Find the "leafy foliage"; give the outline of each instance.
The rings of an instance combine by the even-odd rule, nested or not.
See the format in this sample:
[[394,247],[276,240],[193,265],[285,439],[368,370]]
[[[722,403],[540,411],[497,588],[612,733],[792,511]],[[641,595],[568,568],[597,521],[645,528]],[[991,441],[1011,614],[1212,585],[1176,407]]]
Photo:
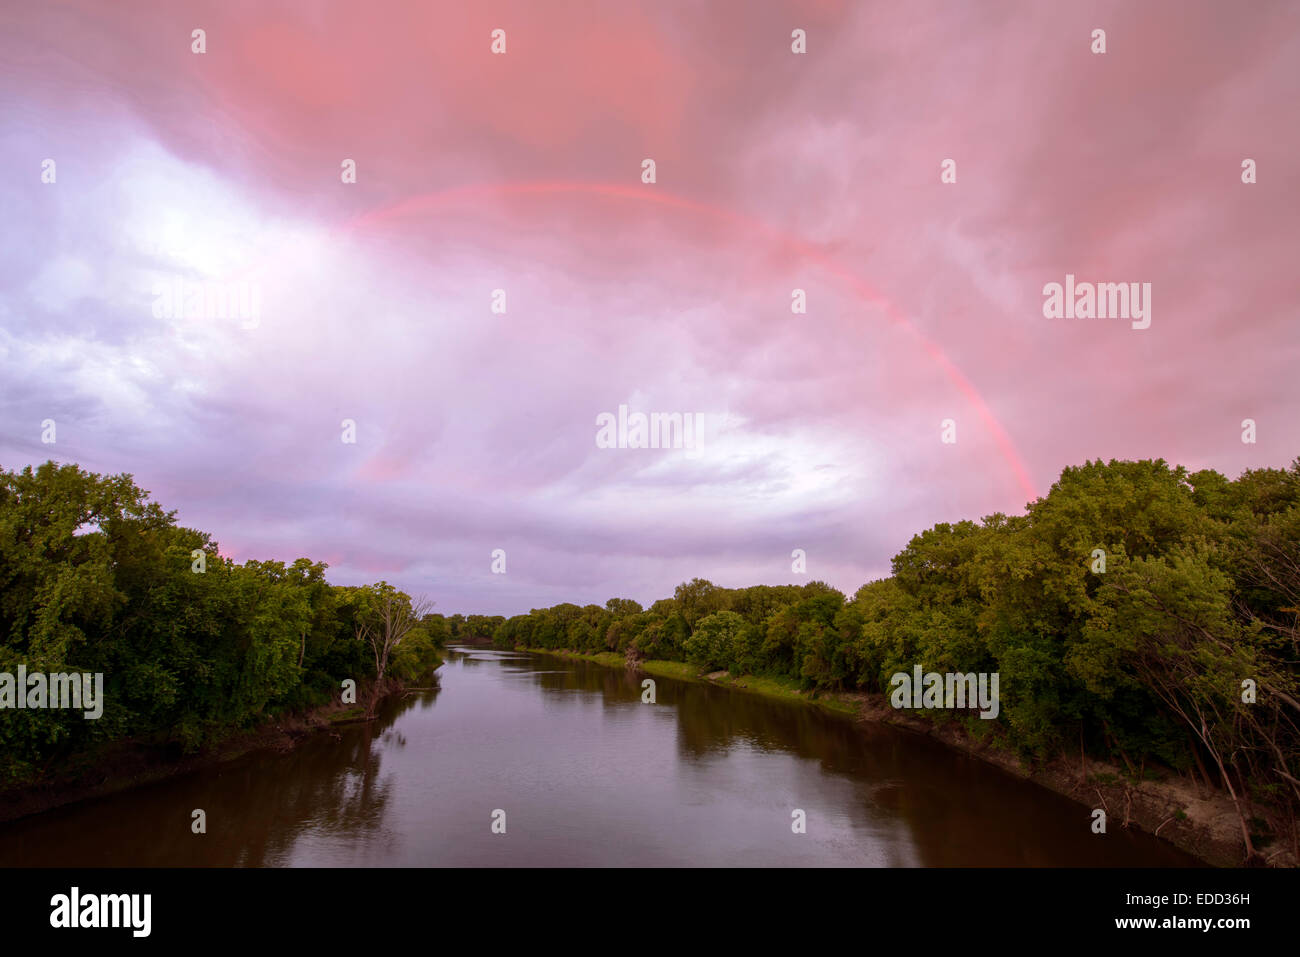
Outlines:
[[[53,462],[16,472],[0,470],[0,671],[13,674],[21,663],[31,673],[104,673],[104,708],[101,718],[87,721],[79,710],[9,708],[0,713],[0,779],[29,779],[76,752],[123,737],[179,743],[187,751],[285,710],[320,704],[337,695],[344,677],[360,681],[375,677],[372,651],[356,638],[356,624],[368,616],[385,584],[359,589],[333,587],[325,579],[326,565],[303,558],[292,563],[251,561],[239,564],[220,556],[217,544],[205,533],[181,527],[125,475],[105,477]],[[393,672],[408,678],[434,667],[448,628],[441,616],[427,616],[395,654]],[[204,571],[194,572],[193,551],[203,551]]]
[[[1030,504],[1024,516],[992,515],[980,520],[937,525],[915,536],[893,560],[891,577],[866,584],[850,599],[824,583],[728,589],[696,577],[644,611],[636,603],[612,598],[604,608],[561,605],[504,620],[493,633],[497,645],[593,652],[613,650],[741,673],[797,679],[807,689],[882,692],[897,671],[998,672],[1002,709],[996,722],[971,721],[973,730],[993,731],[1030,758],[1044,758],[1081,745],[1136,770],[1152,762],[1200,773],[1238,799],[1243,815],[1251,796],[1300,811],[1300,463],[1299,459],[1288,469],[1253,470],[1232,481],[1210,470],[1190,474],[1161,460],[1094,462],[1066,469],[1047,495]],[[1259,689],[1255,702],[1243,700],[1247,680]],[[1095,562],[1098,548],[1105,554],[1104,572]]]

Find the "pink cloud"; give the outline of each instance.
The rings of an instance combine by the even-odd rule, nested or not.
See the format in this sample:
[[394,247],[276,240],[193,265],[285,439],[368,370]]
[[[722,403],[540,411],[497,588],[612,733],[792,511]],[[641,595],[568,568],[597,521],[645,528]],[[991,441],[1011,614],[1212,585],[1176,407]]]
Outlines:
[[[787,580],[790,549],[808,549],[811,574],[850,590],[885,568],[910,535],[934,522],[1018,509],[1066,466],[1092,457],[1160,457],[1228,472],[1288,462],[1297,452],[1296,195],[1297,12],[1292,4],[1256,4],[1246,17],[1215,3],[870,7],[838,3],[662,5],[386,4],[384,11],[294,3],[136,4],[17,7],[0,45],[6,74],[0,141],[14,174],[0,188],[19,228],[4,243],[0,360],[8,382],[0,454],[6,466],[47,456],[30,424],[52,414],[67,422],[57,453],[99,469],[131,471],[186,522],[265,557],[326,556],[344,578],[381,574],[418,590],[436,582],[444,609],[520,611],[532,604],[629,594],[648,601],[697,573],[729,584]],[[155,321],[146,278],[230,258],[266,287],[261,325]],[[595,447],[595,416],[623,402],[648,410],[702,410],[730,423],[705,458],[658,459]],[[1153,283],[1153,326],[1042,317],[1042,287],[1070,272],[1085,280]],[[179,217],[186,262],[156,261],[129,250]],[[33,172],[46,155],[59,158],[59,185],[45,189]],[[509,576],[486,572],[491,548],[510,549]],[[489,32],[506,28],[509,53],[492,56]],[[1259,184],[1239,182],[1245,156],[1259,162]],[[808,54],[790,53],[792,28],[808,30]],[[340,442],[341,419],[359,422],[358,445]],[[1238,440],[1245,417],[1260,422],[1257,445]],[[638,181],[643,158],[657,159],[659,183]],[[357,160],[358,183],[339,183],[342,159]],[[939,183],[942,159],[957,160],[957,184]],[[938,441],[944,418],[957,420],[957,445]],[[807,291],[808,314],[790,312],[791,289]],[[1108,53],[1088,51],[1096,26],[1107,29]],[[189,52],[194,27],[207,30],[207,54]],[[507,314],[489,311],[493,289],[508,290]]]

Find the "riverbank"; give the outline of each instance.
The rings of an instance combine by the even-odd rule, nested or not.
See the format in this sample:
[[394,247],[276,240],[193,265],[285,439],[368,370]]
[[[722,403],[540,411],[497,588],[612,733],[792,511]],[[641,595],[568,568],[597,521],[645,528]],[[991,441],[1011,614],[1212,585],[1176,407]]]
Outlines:
[[[1030,766],[1011,751],[974,737],[957,721],[933,721],[916,712],[893,709],[886,695],[859,693],[812,693],[799,689],[793,679],[776,679],[719,672],[707,673],[685,662],[628,658],[615,652],[588,654],[518,646],[519,651],[591,661],[607,667],[632,668],[644,674],[712,684],[794,702],[814,705],[857,721],[883,723],[933,738],[950,747],[1053,791],[1089,809],[1105,809],[1108,828],[1131,827],[1149,833],[1212,866],[1240,867],[1247,855],[1232,801],[1225,795],[1169,772],[1135,781],[1123,768],[1082,755],[1077,759],[1058,758]],[[1288,850],[1265,849],[1274,853],[1269,863],[1275,866],[1297,866]],[[1083,814],[1080,826],[1090,826],[1090,818]]]
[[[799,689],[797,682],[791,679],[750,676],[731,677],[728,672],[722,671],[706,674],[688,663],[664,660],[635,659],[635,667],[649,675],[673,678],[690,681],[703,681],[720,686],[737,688],[756,694],[788,700],[795,700],[846,715],[856,715],[858,711],[855,696],[830,694],[812,695]],[[624,655],[613,652],[590,654],[519,646],[515,650],[590,661],[610,667],[631,667],[631,663]]]
[[[116,793],[236,759],[259,750],[289,751],[310,736],[344,725],[366,720],[366,706],[333,700],[321,706],[274,717],[252,729],[234,733],[192,755],[179,755],[167,744],[129,740],[114,742],[92,755],[78,755],[57,774],[37,782],[23,783],[0,791],[0,824],[77,802]],[[408,691],[408,684],[397,679],[385,679],[375,704],[379,704]],[[366,702],[373,686],[358,688],[358,700]]]

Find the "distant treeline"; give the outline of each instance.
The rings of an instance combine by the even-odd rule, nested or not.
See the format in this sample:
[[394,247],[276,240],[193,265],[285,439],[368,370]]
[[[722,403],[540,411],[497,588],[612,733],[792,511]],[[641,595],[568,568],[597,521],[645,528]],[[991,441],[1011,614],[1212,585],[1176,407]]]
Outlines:
[[103,673],[103,716],[88,720],[80,710],[17,706],[0,691],[0,784],[35,779],[108,742],[128,738],[191,750],[280,713],[339,700],[344,679],[358,682],[358,705],[366,705],[365,690],[382,677],[410,680],[436,667],[451,630],[442,615],[414,616],[421,605],[386,583],[361,587],[335,587],[324,580],[326,565],[303,558],[292,563],[248,561],[241,564],[221,557],[210,535],[182,527],[126,475],[105,477],[51,461],[34,470],[0,471],[0,685],[22,665],[28,674]]
[[887,693],[896,672],[999,673],[1001,708],[997,721],[978,720],[973,713],[928,712],[938,720],[964,720],[974,734],[992,734],[1030,759],[1085,751],[1106,756],[1138,775],[1158,764],[1198,776],[1229,793],[1237,804],[1247,848],[1252,849],[1253,807],[1267,807],[1289,819],[1293,836],[1300,796],[1300,461],[1287,469],[1254,469],[1232,481],[1211,470],[1190,473],[1161,461],[1097,462],[1066,469],[1048,495],[1029,505],[1026,514],[938,525],[916,536],[892,561],[892,576],[863,585],[851,598],[823,583],[728,589],[697,578],[645,609],[632,599],[613,598],[604,606],[563,604],[502,620],[493,633],[496,645],[686,661],[707,669],[797,679],[806,689]]

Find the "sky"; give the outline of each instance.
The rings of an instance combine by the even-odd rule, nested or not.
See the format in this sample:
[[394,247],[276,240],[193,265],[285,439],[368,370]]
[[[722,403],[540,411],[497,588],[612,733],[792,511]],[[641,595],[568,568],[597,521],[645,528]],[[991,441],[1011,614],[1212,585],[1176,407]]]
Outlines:
[[[147,2],[0,4],[0,468],[71,461],[97,473],[129,473],[185,526],[208,531],[232,559],[323,560],[338,585],[387,580],[451,613],[515,614],[565,601],[656,600],[697,575],[728,587],[823,580],[847,592],[889,573],[891,557],[932,524],[1021,511],[1069,466],[1093,460],[1153,458],[1227,473],[1287,465],[1300,454],[1300,158],[1300,4],[1280,2],[1006,3],[692,2]],[[1149,328],[1120,317],[1047,318],[1045,286],[1076,282],[1150,284]],[[688,412],[703,425],[693,448],[600,447],[598,418]],[[181,306],[195,289],[247,295],[247,312]]]

